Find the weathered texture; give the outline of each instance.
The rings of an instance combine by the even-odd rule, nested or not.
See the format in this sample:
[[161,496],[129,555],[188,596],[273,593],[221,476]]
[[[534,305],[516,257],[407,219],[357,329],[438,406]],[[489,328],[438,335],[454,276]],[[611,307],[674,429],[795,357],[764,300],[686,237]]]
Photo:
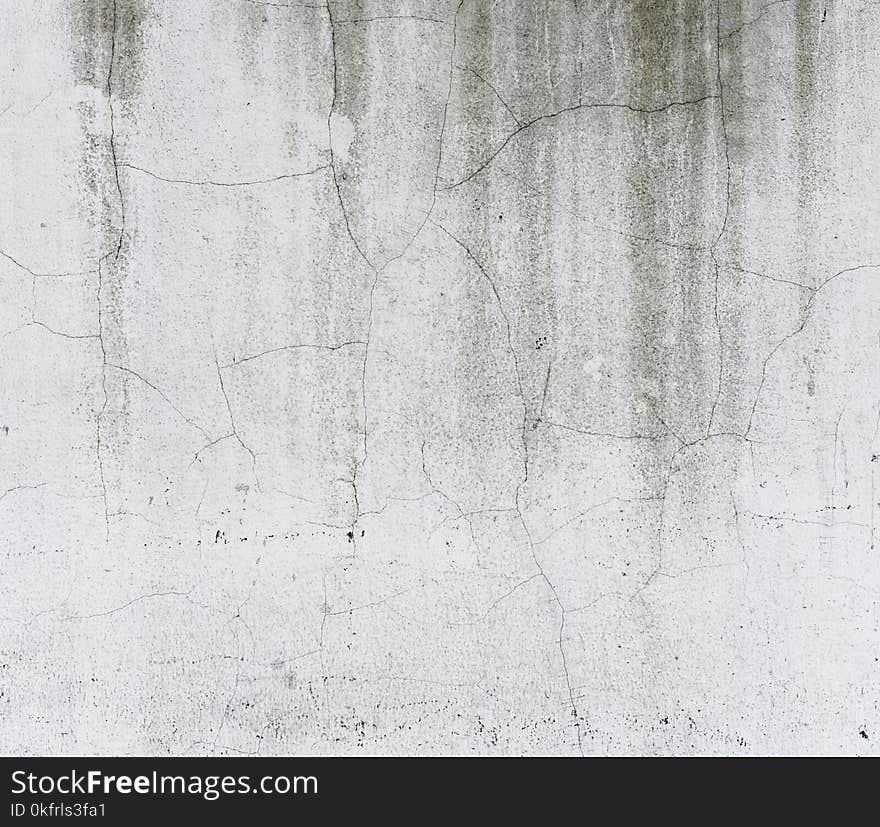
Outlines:
[[0,68],[0,548],[3,615],[0,745],[5,753],[278,754],[631,754],[872,753],[880,742],[880,112],[880,5],[862,0],[570,1],[386,0],[272,3],[253,0],[12,0],[4,5]]

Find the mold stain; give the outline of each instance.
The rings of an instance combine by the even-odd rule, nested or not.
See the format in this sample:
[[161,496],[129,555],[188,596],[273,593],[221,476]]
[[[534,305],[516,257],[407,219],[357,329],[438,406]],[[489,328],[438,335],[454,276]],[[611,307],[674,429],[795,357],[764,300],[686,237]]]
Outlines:
[[128,401],[127,382],[109,382],[108,362],[128,364],[128,356],[124,330],[124,286],[126,274],[127,242],[134,232],[130,210],[126,210],[126,198],[119,163],[124,156],[122,123],[131,112],[143,78],[144,33],[148,7],[144,0],[71,0],[68,6],[69,56],[73,77],[80,90],[78,109],[83,135],[83,151],[80,164],[81,200],[96,232],[98,283],[96,293],[97,312],[102,354],[102,384],[104,400],[98,415],[97,432],[98,454],[106,507],[106,471],[102,448],[112,431],[114,442],[122,439]]
[[[485,335],[484,331],[493,330],[493,321],[498,313],[498,299],[485,283],[475,283],[476,288],[465,291],[462,296],[468,304],[460,315],[457,360],[459,366],[457,373],[461,378],[457,388],[457,404],[467,406],[469,400],[480,400],[482,389],[492,386],[492,361],[474,359],[474,346]],[[479,187],[479,193],[475,198],[476,219],[471,230],[463,240],[498,287],[503,301],[503,277],[498,269],[500,263],[491,237],[504,235],[504,212],[495,211],[493,193],[493,177],[490,170],[473,183]],[[456,61],[459,65],[483,67],[492,65],[496,46],[493,10],[473,7],[473,17],[462,26],[464,34],[459,40]],[[465,140],[464,153],[466,169],[476,168],[485,149],[473,137],[473,133],[468,132]],[[465,267],[474,272],[473,279],[481,278],[472,261],[467,261]],[[483,92],[478,85],[474,89],[479,93]],[[461,85],[461,89],[466,90],[472,87]]]
[[114,260],[119,259],[126,229],[125,200],[118,169],[124,138],[120,123],[131,110],[143,77],[144,31],[147,14],[145,0],[74,0],[69,7],[70,57],[76,84],[93,90],[92,94],[82,96],[79,110],[85,138],[85,147],[81,167],[87,205],[96,227],[104,239],[104,253],[112,252]]
[[[743,55],[738,43],[731,44],[725,36],[726,32],[739,32],[746,21],[740,0],[717,3],[715,26],[719,117],[723,118],[722,132],[727,168],[724,197],[726,203],[720,229],[714,246],[713,264],[716,269],[715,314],[719,327],[721,357],[716,401],[738,412],[748,405],[746,396],[752,389],[735,377],[746,375],[750,356],[745,331],[749,309],[738,302],[731,303],[723,301],[725,295],[742,296],[747,286],[746,276],[737,269],[724,269],[723,262],[730,262],[734,268],[743,266],[743,246],[742,229],[746,220],[743,195],[738,191],[735,170],[746,155],[750,141],[742,102],[737,105],[739,90],[745,88]],[[717,403],[712,408],[709,431],[724,430],[726,420]],[[737,422],[739,429],[747,428],[747,422]]]
[[799,231],[795,242],[799,247],[798,261],[800,270],[797,280],[808,285],[817,278],[811,263],[815,259],[812,240],[820,234],[818,207],[820,182],[816,114],[818,108],[820,27],[824,25],[821,7],[809,0],[797,0],[794,6],[795,58],[794,79],[795,154],[797,182],[797,206]]
[[[708,245],[715,239],[681,238],[676,231],[700,225],[703,212],[712,201],[704,175],[714,151],[714,119],[719,116],[713,107],[701,104],[656,115],[619,119],[620,145],[634,148],[624,166],[626,210],[629,217],[630,300],[630,353],[635,409],[648,410],[678,431],[694,424],[708,406],[716,388],[717,364],[711,364],[702,344],[703,337],[714,334],[703,325],[711,280],[707,280],[708,255],[688,247]],[[628,94],[634,106],[649,108],[687,98],[688,88],[701,87],[711,94],[715,74],[714,55],[697,54],[692,33],[705,30],[704,11],[701,3],[658,4],[649,0],[639,0],[633,5],[628,48],[634,66],[633,87]],[[670,155],[669,142],[677,147],[677,155]],[[657,157],[671,158],[663,168]],[[680,115],[685,111],[691,116],[686,122]],[[682,123],[689,123],[684,133],[679,132]]]
[[112,84],[114,98],[122,102],[131,100],[138,92],[144,72],[143,65],[145,24],[148,18],[147,0],[71,0],[70,17],[73,68],[78,81],[99,89],[105,89]]
[[[534,143],[525,140],[523,147],[531,146],[532,157],[517,156],[522,147],[511,146],[509,155],[474,179],[477,218],[469,235],[469,242],[498,287],[497,298],[490,289],[478,294],[488,306],[471,311],[474,325],[485,325],[484,318],[496,316],[499,300],[505,309],[505,328],[508,324],[518,393],[522,392],[526,420],[539,420],[557,329],[557,259],[552,230],[566,221],[565,189],[568,172],[564,136],[557,129],[546,129]],[[529,74],[520,50],[511,50],[505,55],[504,13],[493,8],[476,9],[461,39],[458,63],[483,71],[512,59],[514,77]],[[523,198],[518,192],[514,171],[518,164],[546,172],[546,177]],[[465,169],[478,169],[486,153],[486,145],[469,132],[465,145]],[[486,93],[486,80],[461,87],[483,97]],[[514,304],[525,311],[511,315],[509,308]],[[476,387],[485,386],[485,379],[475,376]],[[479,329],[471,330],[469,337],[479,336]],[[515,116],[508,111],[513,129]],[[502,192],[511,196],[506,199],[498,198]],[[522,261],[514,270],[510,264]],[[499,88],[500,97],[507,98]]]

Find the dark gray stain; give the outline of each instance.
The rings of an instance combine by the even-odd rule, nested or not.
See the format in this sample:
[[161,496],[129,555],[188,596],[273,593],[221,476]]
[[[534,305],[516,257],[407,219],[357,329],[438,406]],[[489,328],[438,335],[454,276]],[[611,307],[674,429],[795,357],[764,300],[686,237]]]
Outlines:
[[123,120],[138,92],[143,71],[144,33],[148,5],[142,0],[74,0],[70,6],[70,56],[77,84],[93,87],[97,94],[93,98],[104,97],[106,105],[98,107],[85,95],[79,107],[85,138],[85,146],[81,168],[85,191],[84,195],[96,226],[107,240],[106,248],[118,254],[121,229],[124,222],[124,202],[116,166],[121,157],[124,138]]
[[80,169],[84,191],[82,195],[94,223],[105,238],[111,238],[114,211],[105,192],[112,177],[112,157],[109,144],[104,137],[106,115],[103,107],[96,106],[94,102],[101,93],[107,94],[114,21],[113,2],[91,2],[87,0],[71,3],[69,23],[70,31],[70,60],[77,84],[92,87],[99,94],[81,97],[78,107],[84,135],[84,149]]
[[137,93],[143,73],[144,31],[148,13],[148,0],[74,0],[71,5],[71,29],[73,48],[73,65],[79,82],[106,89],[111,82],[114,95],[121,102],[129,100]]
[[[352,24],[336,22],[342,20],[369,18],[369,14],[364,13],[359,3],[348,4],[330,3],[334,30],[336,98],[334,112],[350,119],[354,122],[369,114],[371,106],[374,102],[372,78],[374,74],[370,67],[381,60],[382,44],[380,40],[396,34],[394,27],[366,23]],[[392,43],[386,42],[389,49]]]
[[798,281],[809,284],[817,280],[814,262],[813,240],[821,235],[821,229],[818,225],[818,201],[821,182],[819,143],[819,130],[816,118],[819,94],[819,43],[821,27],[828,27],[822,5],[808,0],[796,0],[794,10],[795,52],[794,80],[795,156],[796,160],[798,228],[795,240],[798,250]]
[[[730,169],[729,189],[726,193],[726,213],[716,246],[716,262],[733,266],[718,271],[719,299],[718,314],[722,332],[722,357],[719,402],[729,411],[738,413],[733,427],[742,432],[747,426],[745,415],[749,409],[749,400],[754,391],[751,383],[736,380],[749,374],[748,363],[755,358],[746,333],[747,316],[754,310],[746,301],[723,302],[725,296],[745,296],[749,277],[734,268],[749,266],[743,259],[745,239],[742,234],[746,219],[744,198],[741,189],[741,178],[735,173],[745,165],[751,145],[748,103],[742,96],[746,87],[743,51],[738,40],[731,41],[723,36],[727,32],[738,32],[746,22],[742,0],[727,0],[718,4],[719,21],[715,31],[720,89],[719,111],[723,106],[725,148]],[[715,410],[714,430],[724,430],[728,425],[724,410]]]
[[[635,148],[624,169],[630,237],[629,250],[631,274],[630,315],[630,359],[637,405],[646,405],[674,428],[693,424],[700,414],[691,410],[694,399],[704,395],[707,407],[716,386],[717,367],[707,363],[702,338],[707,332],[700,324],[707,301],[705,296],[707,256],[685,248],[690,243],[710,245],[714,239],[696,240],[684,236],[689,227],[698,226],[707,200],[700,179],[701,159],[714,158],[713,117],[718,117],[711,106],[699,105],[670,113],[619,118],[620,144]],[[708,54],[695,57],[692,42],[682,34],[703,28],[704,8],[702,3],[664,4],[646,0],[633,3],[628,48],[636,69],[629,95],[634,106],[651,108],[687,98],[687,90],[695,85],[687,73],[696,72],[705,88],[717,74]],[[653,158],[666,155],[670,142],[680,148],[677,161],[672,169],[658,169]],[[695,120],[685,135],[674,132],[681,120],[673,117],[685,110],[694,113]]]
[[[647,394],[650,407],[659,407],[665,416],[666,374],[663,364],[662,340],[665,332],[663,286],[666,276],[664,271],[669,253],[639,239],[663,236],[663,217],[656,208],[652,188],[652,171],[645,152],[640,152],[631,161],[625,173],[632,238],[630,242],[631,290],[631,328],[630,337],[632,368],[636,394]],[[638,86],[629,93],[638,102],[651,100],[656,90],[669,88],[669,64],[656,54],[665,35],[665,19],[657,5],[649,1],[638,0],[634,3],[630,32],[630,52],[638,69]],[[654,139],[650,122],[645,122],[637,135],[645,147]],[[620,143],[626,145],[630,137],[626,131],[632,126],[628,120],[620,119]]]
[[[455,386],[456,406],[480,411],[486,389],[497,383],[497,375],[510,365],[505,360],[497,364],[490,358],[480,358],[480,354],[500,345],[499,341],[487,341],[487,331],[498,331],[498,301],[485,277],[491,278],[503,299],[505,287],[502,261],[497,258],[492,240],[501,236],[503,215],[495,206],[493,175],[489,172],[473,181],[473,195],[469,211],[474,221],[461,228],[451,228],[479,264],[464,256],[461,263],[470,277],[459,297],[461,304],[457,314],[458,339],[455,343],[458,381]],[[495,34],[491,8],[475,4],[469,7],[466,3],[459,16],[456,56],[454,62],[457,66],[471,67],[482,74],[487,66],[491,66],[495,47]],[[477,77],[459,71],[455,88],[462,100],[452,100],[453,112],[470,113],[478,106],[470,95],[481,101],[485,91]],[[486,146],[479,138],[477,130],[467,130],[461,149],[461,169],[476,169],[485,158]]]
[[[118,164],[124,156],[125,119],[131,111],[143,78],[144,34],[148,8],[145,0],[72,0],[68,7],[70,62],[77,84],[93,88],[94,94],[81,96],[78,108],[83,130],[83,153],[80,166],[83,206],[99,236],[99,283],[96,297],[104,360],[127,362],[126,344],[123,326],[123,291],[126,273],[127,243],[133,232],[130,210],[126,211],[124,179]],[[123,382],[121,407],[126,405],[126,390]],[[105,431],[110,423],[103,421],[99,427]]]
[[110,52],[114,29],[114,5],[112,0],[72,0],[70,7],[71,59],[77,82],[98,88],[106,87]]
[[[497,318],[499,300],[504,313],[503,330],[506,337],[508,324],[528,419],[540,418],[541,400],[555,344],[557,329],[557,275],[554,271],[554,229],[566,225],[568,205],[556,188],[557,180],[568,176],[565,148],[566,133],[552,127],[511,145],[507,154],[472,182],[476,219],[468,231],[467,243],[495,284],[498,297],[488,288],[477,293],[483,306],[468,309],[469,323],[486,330],[484,318]],[[522,52],[514,49],[509,55],[498,54],[505,41],[498,29],[510,25],[505,12],[487,4],[461,14],[456,63],[482,70],[512,60],[515,75],[527,74],[529,67],[519,65],[525,59]],[[476,169],[482,164],[488,148],[476,133],[467,133],[470,139],[465,142],[463,169]],[[536,173],[545,172],[547,177],[528,189],[528,193],[522,194],[514,172],[526,166],[534,179]],[[485,98],[486,89],[467,81],[458,88]],[[489,377],[475,376],[475,387],[484,388]],[[462,112],[476,105],[461,101]],[[535,9],[534,14],[549,15],[551,11]],[[508,127],[512,131],[518,126],[511,118]],[[470,331],[469,340],[478,335],[477,329]],[[523,312],[512,313],[512,308],[522,308]]]
[[[331,126],[337,130],[346,120],[357,126],[345,160],[337,152],[334,156],[334,176],[346,214],[346,224],[361,254],[374,265],[381,243],[370,246],[367,240],[386,237],[376,205],[367,200],[360,185],[364,177],[386,158],[371,157],[368,129],[376,113],[383,110],[385,77],[382,68],[388,71],[406,48],[399,27],[394,21],[349,23],[341,21],[367,19],[373,16],[359,3],[338,3],[331,3],[328,14],[331,29],[332,49],[333,114],[338,121]],[[394,156],[393,136],[395,123],[388,121],[388,157]]]

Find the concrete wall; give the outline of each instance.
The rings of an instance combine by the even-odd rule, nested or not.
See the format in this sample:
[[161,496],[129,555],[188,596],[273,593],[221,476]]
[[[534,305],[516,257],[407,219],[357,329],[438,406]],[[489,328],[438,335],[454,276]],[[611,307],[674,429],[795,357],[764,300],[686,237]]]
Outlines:
[[872,753],[880,743],[878,606],[880,581],[880,4],[866,0],[601,0],[312,0],[4,0],[0,17],[0,605],[0,744],[4,752],[60,754],[681,754]]

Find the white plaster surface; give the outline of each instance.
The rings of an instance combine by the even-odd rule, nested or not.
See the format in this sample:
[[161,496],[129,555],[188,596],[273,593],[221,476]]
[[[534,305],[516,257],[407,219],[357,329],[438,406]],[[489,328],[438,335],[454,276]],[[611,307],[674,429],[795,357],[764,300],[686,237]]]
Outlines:
[[880,744],[880,112],[880,4],[866,0],[555,0],[313,0],[2,0],[0,13],[0,750],[20,754],[461,754],[514,755],[871,754]]

